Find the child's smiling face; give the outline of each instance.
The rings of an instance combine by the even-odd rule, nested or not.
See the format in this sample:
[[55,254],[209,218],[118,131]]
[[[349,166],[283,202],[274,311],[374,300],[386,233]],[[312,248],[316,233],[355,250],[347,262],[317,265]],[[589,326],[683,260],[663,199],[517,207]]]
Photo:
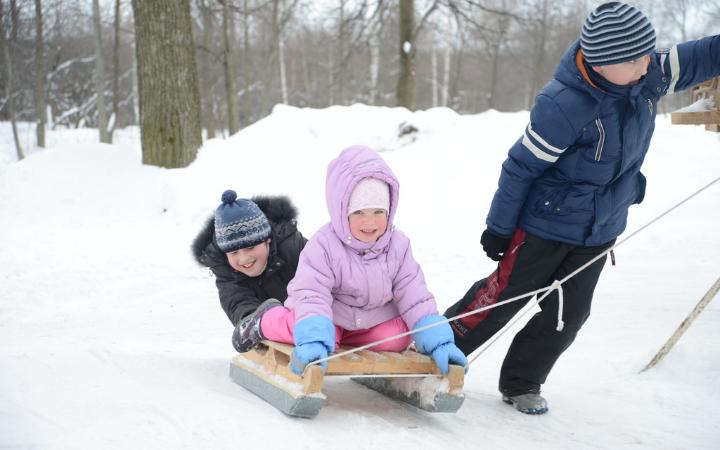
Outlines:
[[269,245],[272,240],[269,239],[257,245],[237,250],[233,252],[225,253],[229,263],[233,269],[250,277],[257,277],[265,270],[269,254]]
[[366,243],[376,242],[378,238],[384,234],[387,229],[388,221],[388,214],[385,209],[375,208],[365,208],[365,209],[354,211],[348,217],[349,225],[352,236],[359,241]]
[[647,69],[650,62],[650,55],[645,55],[637,59],[617,64],[598,66],[593,66],[593,70],[602,75],[607,80],[617,85],[623,86],[634,85],[647,73]]

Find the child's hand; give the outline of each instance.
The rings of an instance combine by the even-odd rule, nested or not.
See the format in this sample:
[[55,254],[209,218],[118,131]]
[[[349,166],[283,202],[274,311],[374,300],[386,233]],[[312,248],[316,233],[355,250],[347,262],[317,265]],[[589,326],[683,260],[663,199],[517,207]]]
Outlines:
[[488,257],[494,261],[500,261],[504,255],[511,241],[511,237],[500,236],[487,229],[482,233],[481,242],[483,249]]
[[[296,323],[293,330],[293,335],[296,347],[291,357],[291,370],[298,375],[302,374],[307,364],[314,361],[326,358],[334,350],[335,344],[335,326],[329,318],[317,315],[308,317]],[[327,369],[327,362],[325,361],[320,364],[323,369]]]
[[[426,329],[415,332],[413,334],[418,351],[431,356],[442,373],[447,374],[449,370],[449,364],[452,363],[467,367],[468,362],[465,356],[454,343],[454,335],[449,324],[445,322]],[[417,322],[414,329],[417,329],[444,321],[445,317],[438,315],[430,315],[424,317]]]
[[[290,367],[293,372],[299,375],[303,374],[305,368],[310,362],[326,358],[328,357],[328,350],[323,344],[316,342],[309,343],[296,346],[291,356],[290,363]],[[320,363],[321,368],[327,369],[327,360]]]
[[465,367],[465,372],[467,372],[468,366],[468,361],[466,357],[458,347],[453,343],[439,345],[434,351],[433,349],[431,356],[443,374],[447,374],[449,371],[449,364],[451,363]]

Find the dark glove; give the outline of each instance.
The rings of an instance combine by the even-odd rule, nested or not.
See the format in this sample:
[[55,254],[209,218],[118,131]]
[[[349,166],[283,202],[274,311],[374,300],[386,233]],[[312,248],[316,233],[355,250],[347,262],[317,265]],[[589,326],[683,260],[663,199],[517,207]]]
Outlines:
[[496,234],[487,229],[482,233],[481,242],[483,249],[489,258],[490,258],[494,261],[500,261],[509,246],[511,240],[511,236],[505,237]]

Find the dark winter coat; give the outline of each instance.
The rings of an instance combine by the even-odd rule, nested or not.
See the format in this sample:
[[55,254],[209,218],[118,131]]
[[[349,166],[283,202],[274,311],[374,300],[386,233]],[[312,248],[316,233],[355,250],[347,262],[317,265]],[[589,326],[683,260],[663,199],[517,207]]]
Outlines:
[[[600,86],[591,84],[592,77],[578,55],[579,43],[575,43],[564,56],[551,81],[543,88],[537,97],[524,135],[515,143],[503,165],[499,184],[487,220],[487,227],[498,235],[510,236],[517,227],[542,238],[583,246],[602,245],[616,238],[625,229],[629,205],[642,202],[645,193],[646,179],[640,171],[653,133],[658,100],[665,94],[684,89],[720,74],[720,35],[699,40],[687,42],[653,54],[647,73],[636,85],[623,87],[607,83]],[[687,152],[692,149],[677,149]]]
[[225,254],[218,247],[214,237],[215,233],[214,218],[210,218],[192,244],[193,253],[198,263],[209,268],[215,276],[221,305],[234,327],[244,317],[254,311],[261,302],[269,298],[275,298],[283,302],[287,299],[287,285],[295,274],[300,253],[307,241],[297,229],[296,224],[297,211],[287,197],[254,197],[253,200],[264,213],[271,224],[272,234],[267,266],[265,271],[258,277],[250,277],[233,269],[228,262]]

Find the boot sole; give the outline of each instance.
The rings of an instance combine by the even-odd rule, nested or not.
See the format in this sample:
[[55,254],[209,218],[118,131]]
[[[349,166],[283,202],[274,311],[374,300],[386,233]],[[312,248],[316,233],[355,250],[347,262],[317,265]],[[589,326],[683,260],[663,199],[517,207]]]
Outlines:
[[507,404],[512,406],[518,411],[525,414],[532,415],[541,415],[546,413],[550,410],[547,407],[543,408],[519,408],[516,403],[508,397],[503,395],[502,397],[502,401]]

